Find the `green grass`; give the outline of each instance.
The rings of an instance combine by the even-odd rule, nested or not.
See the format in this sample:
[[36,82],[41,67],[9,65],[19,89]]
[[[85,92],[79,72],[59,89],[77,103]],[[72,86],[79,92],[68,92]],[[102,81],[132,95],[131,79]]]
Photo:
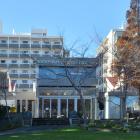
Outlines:
[[45,131],[30,133],[16,134],[4,136],[0,136],[0,140],[140,140],[140,134],[135,134],[121,133],[103,132],[95,132],[84,130],[83,130],[76,128],[69,128],[65,129],[62,129],[54,131]]

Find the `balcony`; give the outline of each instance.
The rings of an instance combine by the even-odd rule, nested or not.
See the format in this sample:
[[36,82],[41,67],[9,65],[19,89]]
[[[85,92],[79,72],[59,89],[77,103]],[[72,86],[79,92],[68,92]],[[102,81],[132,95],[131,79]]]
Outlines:
[[19,84],[19,88],[29,88],[29,84]]
[[64,47],[61,45],[54,45],[53,44],[52,49],[62,49]]
[[37,49],[35,48],[40,49],[41,47],[41,45],[39,44],[31,44],[31,48],[33,49]]
[[19,58],[19,54],[9,54],[9,57],[12,58]]
[[23,58],[29,58],[30,56],[30,54],[20,54],[20,57]]
[[9,68],[18,68],[19,67],[18,64],[9,64]]
[[0,43],[0,48],[8,48],[8,44],[4,43]]
[[35,68],[36,66],[36,64],[31,64],[31,68]]
[[0,64],[0,68],[7,68],[7,64]]
[[9,46],[10,50],[11,48],[14,49],[12,48],[16,49],[19,48],[19,44],[9,44]]
[[29,78],[29,74],[20,74],[20,78]]
[[29,68],[31,66],[28,64],[20,64],[20,68]]
[[51,49],[51,45],[47,44],[49,45],[45,44],[47,45],[43,44],[42,47],[42,48],[46,49],[44,48],[49,49]]
[[30,49],[28,48],[30,48],[30,44],[20,44],[20,48]]
[[0,54],[0,57],[7,57],[9,55],[5,54]]
[[36,74],[32,74],[31,73],[30,78],[36,78]]
[[18,78],[18,74],[10,74],[10,78]]
[[34,57],[32,58],[36,57],[40,57],[40,54],[31,54],[31,57]]

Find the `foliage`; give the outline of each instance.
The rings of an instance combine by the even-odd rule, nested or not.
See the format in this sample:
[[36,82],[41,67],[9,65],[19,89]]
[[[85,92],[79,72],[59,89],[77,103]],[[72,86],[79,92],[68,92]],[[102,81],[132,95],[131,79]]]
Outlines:
[[[138,16],[139,14],[138,9],[137,0],[133,0],[133,3],[131,1],[131,5],[130,10],[127,11],[127,24],[125,29],[122,35],[118,40],[116,44],[117,49],[116,54],[116,58],[113,63],[113,69],[115,73],[119,76],[121,76],[123,69],[123,77],[122,77],[125,83],[125,84],[132,85],[135,87],[139,87],[140,85],[140,73],[139,68],[140,63],[139,59],[140,55],[140,51],[139,47],[140,43],[140,37]],[[131,6],[134,5],[135,2],[135,6]]]
[[10,107],[10,112],[16,112],[16,107]]
[[0,105],[0,117],[4,117],[6,114],[8,109],[9,111],[10,107],[5,107],[7,106]]

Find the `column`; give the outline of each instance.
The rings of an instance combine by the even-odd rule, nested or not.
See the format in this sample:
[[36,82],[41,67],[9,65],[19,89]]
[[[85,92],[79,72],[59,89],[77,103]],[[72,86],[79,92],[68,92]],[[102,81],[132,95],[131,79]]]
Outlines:
[[25,100],[25,111],[28,111],[28,100]]
[[93,99],[91,97],[90,102],[90,119],[93,119],[93,102],[92,101]]
[[35,103],[35,118],[39,118],[39,98],[36,98]]
[[96,96],[94,100],[95,104],[95,111],[94,114],[95,112],[94,116],[96,117],[94,117],[96,121],[98,117],[98,105]]
[[52,99],[50,99],[50,118],[51,118],[52,106]]
[[78,112],[77,111],[77,98],[74,98],[74,111]]
[[60,117],[61,115],[61,101],[60,97],[57,101],[57,116]]
[[20,100],[20,112],[22,112],[22,100]]
[[105,119],[109,119],[110,118],[109,113],[109,98],[108,93],[105,93]]
[[44,118],[44,98],[42,98],[42,118]]
[[68,117],[69,113],[69,109],[68,104],[68,100],[67,98],[66,110],[66,114],[67,112],[66,116],[68,119],[69,115]]
[[35,115],[35,103],[36,102],[32,101],[32,116],[34,119]]

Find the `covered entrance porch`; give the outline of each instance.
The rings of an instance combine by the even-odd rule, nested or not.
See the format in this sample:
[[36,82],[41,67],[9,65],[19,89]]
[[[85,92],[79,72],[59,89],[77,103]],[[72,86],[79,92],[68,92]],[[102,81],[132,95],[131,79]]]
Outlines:
[[[43,118],[68,118],[70,113],[71,112],[76,111],[79,115],[80,116],[82,114],[81,101],[79,97],[80,96],[39,96],[37,100],[37,107],[38,105],[37,113],[36,117]],[[84,96],[86,110],[86,114],[88,119],[96,119],[97,117],[97,101],[95,97],[88,96]]]

